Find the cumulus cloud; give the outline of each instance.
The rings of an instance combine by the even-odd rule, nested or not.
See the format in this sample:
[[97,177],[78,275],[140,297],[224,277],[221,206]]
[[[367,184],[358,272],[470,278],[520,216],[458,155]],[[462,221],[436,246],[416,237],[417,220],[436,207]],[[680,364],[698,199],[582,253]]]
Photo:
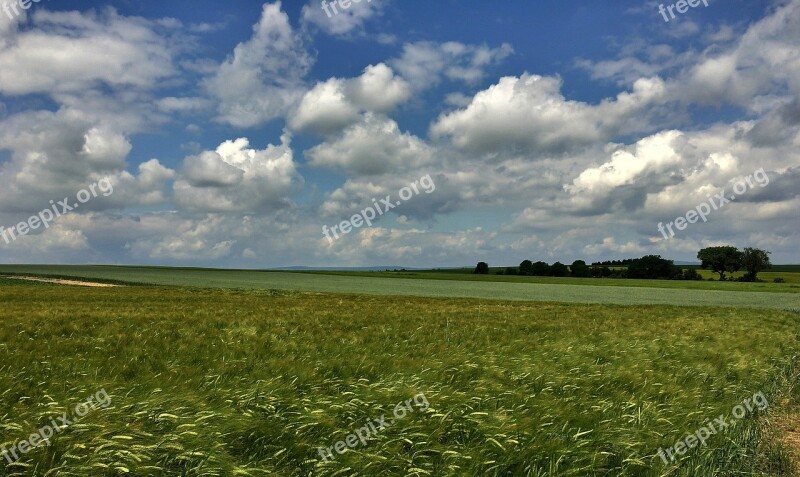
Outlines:
[[5,257],[3,261],[15,261],[19,263],[48,263],[47,261],[63,263],[64,257],[72,255],[77,257],[79,253],[85,253],[91,249],[90,241],[82,231],[73,229],[62,221],[51,224],[46,230],[42,229],[42,233],[34,233],[24,236],[18,236],[17,239],[7,244],[5,240],[0,240],[0,257]]
[[204,82],[205,89],[219,101],[218,120],[239,127],[250,127],[284,115],[302,96],[305,91],[303,79],[314,62],[306,50],[301,35],[293,30],[288,17],[281,9],[281,1],[270,4],[264,4],[260,21],[254,28],[253,36],[247,41],[238,44],[229,58],[221,64],[215,74]]
[[0,180],[6,186],[0,190],[0,211],[25,213],[39,211],[50,201],[73,195],[104,177],[121,186],[115,190],[115,197],[88,203],[83,207],[91,209],[138,205],[146,202],[151,205],[157,198],[165,199],[161,192],[171,172],[155,159],[139,166],[140,177],[135,177],[126,171],[126,159],[132,147],[128,138],[120,132],[90,123],[76,120],[67,113],[38,112],[16,115],[0,123],[0,148],[11,151],[11,160],[0,166]]
[[[703,35],[690,20],[650,38],[624,42],[612,59],[577,60],[597,80],[615,80],[620,88],[606,99],[576,100],[567,91],[591,98],[591,91],[579,83],[565,86],[559,76],[525,74],[496,78],[491,71],[514,53],[511,47],[420,41],[398,46],[396,32],[382,32],[369,55],[323,67],[326,76],[312,76],[314,31],[355,38],[388,2],[364,1],[330,19],[316,3],[307,2],[296,29],[277,1],[262,6],[252,32],[237,32],[228,57],[207,58],[198,38],[225,25],[119,16],[114,10],[51,13],[44,4],[13,21],[0,17],[0,224],[8,226],[104,177],[113,184],[115,191],[6,247],[0,239],[1,261],[184,263],[229,266],[274,266],[299,264],[432,266],[474,263],[476,256],[496,264],[530,258],[553,260],[612,258],[656,252],[671,258],[693,258],[699,247],[720,242],[774,249],[777,261],[793,255],[800,201],[800,126],[797,0],[783,0],[748,25],[711,25]],[[414,197],[370,228],[363,228],[330,245],[320,233],[320,225],[346,218],[427,173],[436,180],[436,193]],[[741,177],[763,167],[771,184],[749,191],[705,222],[670,240],[662,241],[655,224],[675,218]],[[306,145],[285,132],[278,145],[254,146],[256,134],[239,131],[277,119],[291,132],[318,135],[323,143]],[[301,142],[317,183],[293,202],[302,182],[291,146]],[[393,113],[426,90],[425,104],[394,117]],[[697,105],[740,105],[746,117],[736,121],[735,108],[697,110]],[[433,116],[427,142],[417,129]],[[172,153],[180,145],[186,157],[176,165]],[[691,45],[668,37],[693,35]],[[207,143],[219,133],[233,140]],[[151,153],[154,143],[174,141]],[[258,133],[275,133],[272,123]],[[152,131],[164,136],[140,139]]]
[[71,93],[78,93],[102,84],[113,89],[131,88],[148,90],[157,87],[159,83],[177,73],[173,63],[174,50],[165,36],[160,34],[156,23],[146,19],[120,16],[114,9],[109,8],[97,13],[59,12],[37,9],[32,18],[36,29],[17,32],[15,28],[0,25],[0,38],[4,38],[7,45],[0,50],[0,93],[9,95]]
[[571,194],[573,203],[581,211],[607,211],[616,205],[621,205],[630,209],[642,206],[648,189],[652,184],[652,179],[646,181],[648,175],[660,177],[669,177],[670,173],[677,170],[683,163],[683,158],[676,143],[683,137],[679,131],[668,131],[640,140],[634,147],[621,149],[613,152],[611,160],[599,166],[586,169],[565,189]]
[[657,78],[637,80],[631,93],[622,92],[613,100],[605,100],[597,105],[568,100],[561,94],[562,80],[558,77],[524,74],[520,77],[504,77],[498,83],[475,95],[470,104],[465,108],[442,114],[431,127],[432,137],[450,137],[457,148],[482,154],[505,150],[524,150],[539,154],[556,153],[576,149],[600,141],[608,140],[625,131],[632,131],[644,128],[642,112],[662,102],[664,91],[664,82]]
[[786,2],[764,18],[750,26],[733,47],[717,52],[712,49],[702,54],[697,60],[673,86],[685,100],[701,103],[729,102],[747,106],[757,96],[771,94],[790,94],[796,96],[800,94],[800,27],[800,1],[795,0]]
[[[618,58],[610,60],[578,60],[577,64],[591,72],[593,78],[615,80],[622,84],[630,84],[642,77],[669,74],[672,78],[667,85],[667,94],[671,100],[688,104],[733,104],[751,109],[761,102],[760,96],[797,96],[800,91],[800,31],[797,24],[800,17],[800,0],[781,1],[768,10],[766,16],[744,28],[721,24],[704,36],[698,49],[696,42],[683,51],[677,51],[673,46],[636,40],[621,50]],[[698,33],[693,22],[683,22],[679,28],[670,28],[667,33],[674,36]]]
[[341,136],[310,149],[306,154],[312,166],[339,168],[355,174],[374,175],[413,169],[430,162],[433,152],[423,141],[408,133],[403,133],[396,122],[384,116],[368,112],[364,117],[363,121],[348,128]]
[[391,61],[390,65],[417,90],[422,90],[438,84],[444,78],[469,84],[474,84],[482,80],[486,74],[488,68],[499,63],[513,53],[513,49],[510,44],[504,44],[497,48],[491,48],[486,45],[477,46],[454,42],[437,43],[425,41],[404,44],[402,56]]
[[391,68],[382,63],[366,67],[361,76],[346,80],[333,78],[318,84],[310,91],[306,93],[290,119],[290,126],[296,130],[306,130],[325,135],[339,132],[347,126],[357,122],[364,111],[388,113],[410,97],[411,91],[407,82],[395,76]]
[[329,245],[324,238],[320,238],[320,246],[325,248],[326,257],[334,263],[346,264],[352,266],[382,264],[391,265],[407,263],[419,263],[423,259],[428,266],[444,266],[448,263],[471,263],[475,256],[482,256],[492,240],[492,233],[478,227],[444,233],[413,227],[404,229],[381,227],[363,228]]
[[166,113],[198,113],[207,110],[212,106],[212,102],[206,98],[194,97],[165,97],[158,100],[156,104],[159,110]]
[[144,240],[138,241],[131,245],[131,253],[135,256],[158,260],[166,259],[183,261],[188,260],[195,261],[199,257],[204,260],[217,260],[229,256],[235,240],[221,240],[217,237],[220,230],[224,230],[223,217],[211,215],[197,221],[181,220],[175,217],[166,216],[160,217],[160,221],[172,219],[168,225],[170,229],[155,239]]
[[358,108],[347,99],[344,89],[344,81],[333,78],[315,86],[312,90],[305,94],[290,121],[291,127],[296,130],[308,130],[320,134],[331,134],[339,131],[358,120],[359,116]]
[[[718,124],[703,130],[691,131],[666,130],[641,139],[629,146],[610,144],[607,148],[609,158],[604,163],[584,168],[563,189],[568,195],[568,201],[558,199],[546,204],[547,216],[557,208],[570,214],[590,215],[606,223],[618,223],[647,237],[656,235],[655,223],[668,222],[720,194],[730,199],[736,183],[744,183],[747,176],[755,177],[754,185],[711,214],[709,220],[684,233],[688,242],[675,242],[669,249],[684,252],[683,248],[702,244],[698,237],[720,240],[741,235],[758,223],[763,227],[783,229],[796,213],[791,209],[798,197],[798,176],[796,172],[800,159],[795,146],[796,131],[769,144],[753,143],[754,131],[759,130],[762,122],[773,125],[776,118],[785,118],[786,110],[765,117],[758,121],[741,121],[728,124]],[[769,184],[764,180],[763,173],[769,177]],[[787,229],[781,235],[792,234]]]
[[223,142],[215,151],[206,151],[196,155],[187,157],[174,184],[174,194],[176,202],[181,208],[192,211],[225,212],[249,212],[281,209],[289,205],[288,195],[293,187],[302,181],[296,170],[290,145],[292,137],[284,133],[280,145],[270,145],[262,150],[249,148],[249,139],[243,138]]

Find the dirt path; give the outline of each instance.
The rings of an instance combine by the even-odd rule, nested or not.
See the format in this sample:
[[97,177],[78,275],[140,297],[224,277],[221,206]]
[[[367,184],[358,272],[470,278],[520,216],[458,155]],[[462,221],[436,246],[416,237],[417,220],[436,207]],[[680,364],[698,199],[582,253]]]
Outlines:
[[110,287],[117,287],[121,285],[101,283],[83,281],[73,280],[57,279],[47,278],[31,277],[10,276],[2,278],[40,282],[66,285],[92,287],[101,287],[105,288]]

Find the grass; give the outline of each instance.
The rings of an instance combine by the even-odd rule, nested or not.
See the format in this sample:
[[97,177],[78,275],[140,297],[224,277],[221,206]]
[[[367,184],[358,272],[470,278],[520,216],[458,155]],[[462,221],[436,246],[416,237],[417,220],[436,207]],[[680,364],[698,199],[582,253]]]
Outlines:
[[755,284],[724,282],[682,282],[660,281],[665,285],[679,283],[702,287],[707,283],[719,286],[718,290],[634,286],[649,281],[601,279],[603,286],[587,284],[593,279],[543,279],[538,281],[533,277],[509,277],[528,281],[516,283],[497,281],[491,275],[490,279],[472,280],[431,280],[418,277],[412,278],[377,279],[359,274],[327,274],[236,270],[172,269],[145,267],[25,265],[21,266],[0,265],[0,273],[10,273],[88,278],[109,281],[179,286],[300,290],[304,291],[385,295],[443,297],[464,297],[529,301],[557,301],[574,303],[651,304],[697,306],[736,306],[754,308],[800,308],[800,284]]
[[[377,278],[401,278],[458,281],[480,281],[487,282],[557,284],[620,287],[633,287],[731,291],[739,292],[746,291],[788,293],[800,293],[800,272],[761,272],[758,277],[766,282],[746,283],[741,282],[717,281],[718,274],[708,271],[698,271],[705,281],[592,278],[519,276],[511,275],[499,275],[492,273],[488,275],[476,275],[469,271],[459,272],[436,270],[420,270],[416,271],[328,271],[296,272],[298,273]],[[772,283],[775,277],[783,277],[786,281],[785,285]],[[739,278],[744,273],[738,272],[733,276]],[[711,277],[715,281],[708,281]]]
[[[285,292],[278,290],[212,290],[195,288],[137,287],[110,289],[4,284],[0,290],[0,441],[7,447],[103,387],[112,398],[112,407],[96,410],[11,466],[0,460],[0,475],[272,476],[341,475],[621,476],[788,475],[786,454],[762,433],[765,414],[752,414],[682,457],[679,465],[666,466],[654,454],[659,447],[666,447],[761,390],[774,408],[787,393],[794,397],[799,332],[798,315],[789,311],[704,307],[590,305]],[[428,411],[409,414],[372,440],[324,464],[316,449],[331,445],[420,392],[431,403]]]
[[32,282],[14,279],[7,278],[0,276],[0,289],[7,287],[24,286],[29,286],[34,284],[44,286],[55,286],[57,285],[41,282]]

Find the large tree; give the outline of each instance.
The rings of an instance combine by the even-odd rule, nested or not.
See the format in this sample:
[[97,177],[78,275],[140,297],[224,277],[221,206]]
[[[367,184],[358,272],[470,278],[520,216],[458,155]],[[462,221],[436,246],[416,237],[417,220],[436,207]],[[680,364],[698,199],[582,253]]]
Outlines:
[[476,274],[484,274],[484,275],[489,273],[489,265],[485,262],[479,262],[476,267],[473,273]]
[[698,252],[697,257],[701,262],[701,269],[710,269],[714,272],[719,274],[720,281],[724,280],[726,272],[734,273],[740,269],[742,265],[742,254],[736,247],[730,246],[718,246],[714,247],[709,247],[702,249]]
[[560,262],[555,262],[550,268],[550,274],[555,277],[564,277],[568,275],[569,271],[568,267]]
[[537,276],[549,276],[551,273],[551,269],[549,265],[545,262],[541,261],[536,261],[532,266],[531,271],[532,275]]
[[529,260],[525,260],[520,263],[519,267],[519,271],[520,275],[532,275],[532,262]]
[[575,260],[570,267],[571,275],[574,277],[590,277],[590,270],[585,261],[581,260]]
[[757,273],[763,270],[770,269],[772,265],[769,258],[770,252],[760,249],[747,247],[742,251],[741,259],[742,267],[748,272],[745,276],[746,280],[753,281],[757,281]]

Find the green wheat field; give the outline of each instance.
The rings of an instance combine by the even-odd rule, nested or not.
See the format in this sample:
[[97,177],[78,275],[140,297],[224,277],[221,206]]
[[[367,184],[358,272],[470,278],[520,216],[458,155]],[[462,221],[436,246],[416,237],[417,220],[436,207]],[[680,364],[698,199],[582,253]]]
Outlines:
[[[692,288],[655,288],[650,284],[601,286],[590,282],[514,283],[496,279],[392,278],[388,275],[248,272],[106,267],[1,267],[0,273],[73,276],[131,283],[117,288],[83,288],[0,278],[0,446],[11,447],[100,389],[106,389],[112,405],[96,409],[12,463],[0,460],[0,476],[685,476],[793,475],[792,456],[775,424],[780,416],[794,415],[798,399],[800,316],[795,272],[780,273],[793,280],[755,290],[751,284],[699,282]],[[667,466],[656,454],[659,448],[667,448],[760,390],[771,404],[764,412],[753,412]],[[328,447],[421,392],[431,405],[426,411],[417,410],[330,462],[323,462],[317,449]],[[465,298],[473,288],[490,297]]]

